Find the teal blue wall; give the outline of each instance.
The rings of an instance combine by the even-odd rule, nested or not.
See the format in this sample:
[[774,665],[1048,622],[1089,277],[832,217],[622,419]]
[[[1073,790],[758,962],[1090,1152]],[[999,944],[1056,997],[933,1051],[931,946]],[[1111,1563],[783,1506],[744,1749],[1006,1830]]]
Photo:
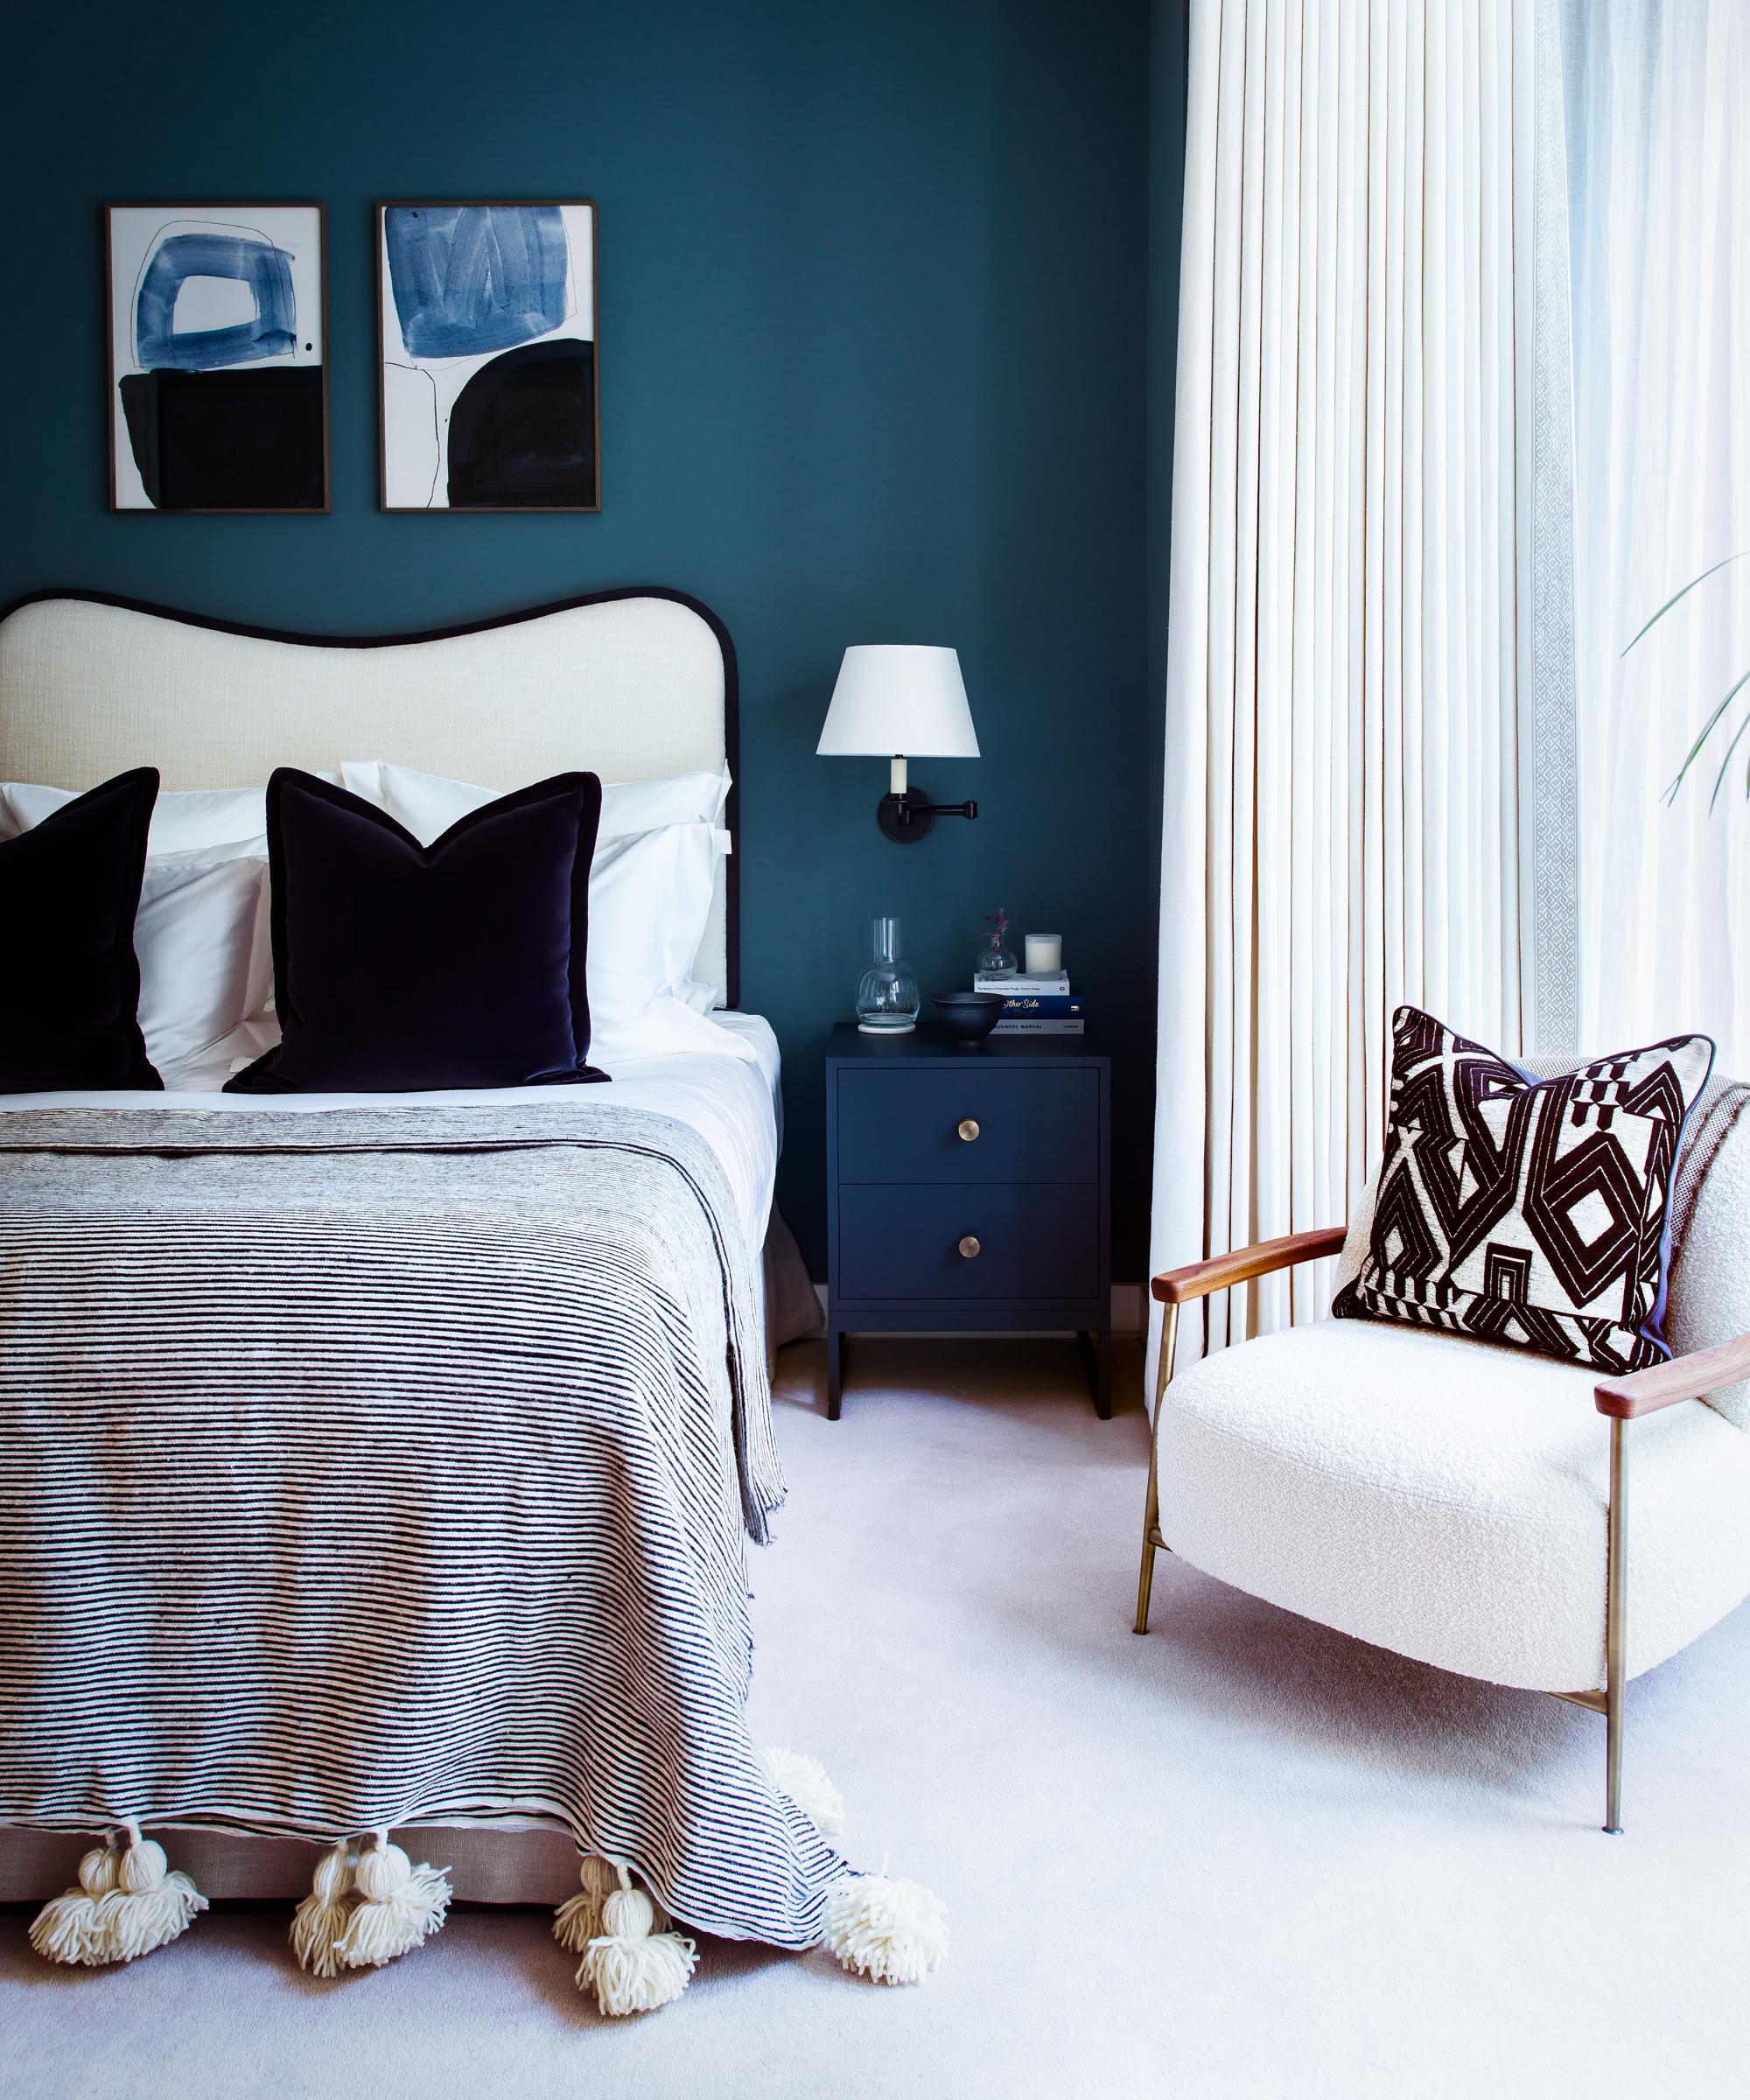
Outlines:
[[[4,529],[0,598],[59,584],[106,589],[262,624],[354,633],[449,622],[623,583],[662,582],[709,602],[735,635],[742,670],[744,1004],[772,1018],[785,1052],[788,1135],[780,1197],[818,1274],[825,1259],[820,1055],[830,1023],[848,1014],[873,913],[899,910],[926,990],[964,982],[985,911],[1057,929],[1116,1067],[1115,1274],[1143,1274],[1152,1086],[1158,799],[1149,666],[1151,10],[1146,0],[647,1],[149,10],[98,3],[9,32]],[[600,516],[382,516],[377,507],[373,199],[589,195],[599,201],[604,510]],[[329,518],[182,518],[107,513],[102,203],[308,198],[328,205],[334,512]],[[960,651],[984,758],[914,768],[939,799],[978,798],[982,816],[900,850],[875,832],[882,765],[812,754],[843,646],[878,639],[951,643]]]

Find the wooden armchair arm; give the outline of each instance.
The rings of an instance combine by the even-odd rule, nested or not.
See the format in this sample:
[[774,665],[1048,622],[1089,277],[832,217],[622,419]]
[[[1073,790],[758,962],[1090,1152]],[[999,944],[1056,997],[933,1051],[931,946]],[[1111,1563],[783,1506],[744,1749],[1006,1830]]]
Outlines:
[[1348,1228],[1341,1225],[1298,1232],[1157,1275],[1151,1283],[1153,1299],[1174,1306],[1289,1266],[1341,1251]]
[[1615,1419],[1628,1420],[1678,1403],[1694,1399],[1750,1376],[1750,1334],[1730,1341],[1595,1385],[1595,1404],[1600,1413]]

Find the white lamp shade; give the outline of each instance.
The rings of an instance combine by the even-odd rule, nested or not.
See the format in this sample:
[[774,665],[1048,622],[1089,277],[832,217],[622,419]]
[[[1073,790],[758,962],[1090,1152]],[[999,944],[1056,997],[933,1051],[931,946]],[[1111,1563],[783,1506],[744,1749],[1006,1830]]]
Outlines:
[[817,748],[817,755],[927,756],[978,757],[980,752],[955,648],[910,645],[853,645],[846,649]]

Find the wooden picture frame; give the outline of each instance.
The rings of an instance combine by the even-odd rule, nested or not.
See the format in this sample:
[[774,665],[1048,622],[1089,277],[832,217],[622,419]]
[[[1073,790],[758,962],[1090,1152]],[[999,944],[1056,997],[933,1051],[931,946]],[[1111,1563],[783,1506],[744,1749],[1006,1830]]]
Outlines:
[[328,514],[332,509],[326,206],[296,201],[268,204],[126,203],[104,207],[108,348],[109,508],[116,513]]
[[381,508],[387,512],[599,512],[601,508],[597,207],[593,200],[379,201],[374,215],[378,297]]

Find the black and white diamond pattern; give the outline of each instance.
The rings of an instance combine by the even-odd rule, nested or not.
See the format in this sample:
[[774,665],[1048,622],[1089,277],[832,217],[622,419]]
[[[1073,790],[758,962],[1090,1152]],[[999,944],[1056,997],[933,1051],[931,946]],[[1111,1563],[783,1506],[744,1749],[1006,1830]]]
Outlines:
[[1411,1006],[1395,1014],[1391,1111],[1367,1261],[1332,1308],[1338,1316],[1382,1318],[1446,1328],[1621,1373],[1669,1358],[1662,1334],[1667,1259],[1666,1201],[1684,1119],[1707,1081],[1715,1046],[1707,1036],[1686,1036],[1609,1058],[1541,1082]]

